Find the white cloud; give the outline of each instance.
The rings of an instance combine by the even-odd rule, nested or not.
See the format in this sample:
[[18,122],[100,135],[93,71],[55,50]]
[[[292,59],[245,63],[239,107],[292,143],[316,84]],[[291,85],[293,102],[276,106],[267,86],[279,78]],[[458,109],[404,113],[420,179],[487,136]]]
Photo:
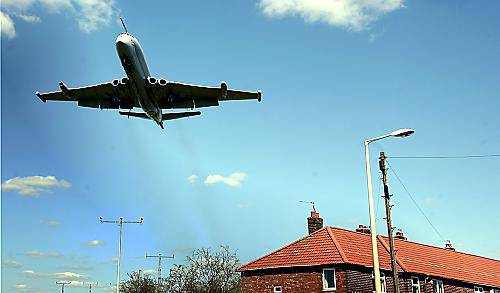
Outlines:
[[237,204],[237,207],[240,209],[245,209],[250,207],[250,206],[249,204],[245,204],[239,203],[241,204]]
[[1,189],[5,191],[9,191],[16,192],[21,195],[26,196],[38,197],[42,193],[47,192],[51,192],[55,188],[67,188],[71,187],[71,183],[63,179],[59,180],[53,176],[30,176],[26,177],[17,177],[10,179],[6,181],[1,184]]
[[15,37],[16,36],[16,32],[13,20],[10,17],[10,16],[1,11],[0,17],[1,23],[1,35],[6,37],[10,39]]
[[89,277],[90,276],[71,272],[51,273],[43,273],[35,272],[32,270],[27,270],[22,272],[23,275],[28,278],[49,278],[61,280],[68,280],[70,281],[75,280],[88,279]]
[[34,250],[36,251],[31,251],[24,254],[32,258],[42,259],[51,258],[63,258],[64,256],[63,254],[59,253],[51,252],[47,253],[38,251]]
[[92,270],[93,268],[92,266],[86,265],[67,265],[65,266],[61,266],[57,267],[58,269],[71,270],[81,271],[82,270]]
[[115,6],[115,0],[2,0],[2,12],[1,16],[2,34],[9,38],[15,37],[16,35],[14,22],[11,17],[14,16],[24,21],[31,23],[37,23],[41,22],[41,17],[32,14],[35,10],[38,14],[44,10],[49,13],[56,14],[63,12],[68,12],[75,15],[73,18],[77,20],[79,28],[84,32],[89,33],[98,29],[111,23],[111,20],[116,19],[120,13],[119,9]]
[[191,184],[196,182],[198,178],[198,176],[194,174],[192,175],[187,178],[189,183],[191,183]]
[[213,184],[222,183],[232,187],[235,187],[240,185],[242,181],[243,181],[247,178],[247,174],[242,172],[236,172],[226,177],[217,174],[215,175],[208,175],[205,180],[204,183],[206,185],[211,185]]
[[145,275],[150,275],[157,274],[158,272],[157,270],[151,269],[147,269],[149,270],[144,270],[141,272]]
[[103,244],[104,242],[101,240],[91,240],[91,241],[83,243],[83,245],[88,246],[98,246]]
[[22,264],[19,262],[12,260],[11,260],[6,259],[2,261],[2,266],[12,268],[18,268],[22,267]]
[[30,286],[26,284],[22,283],[18,284],[17,283],[14,287],[14,290],[20,292],[36,292],[37,290],[37,289]]
[[35,15],[17,14],[16,15],[16,16],[27,22],[32,23],[37,23],[41,22],[41,18]]
[[382,15],[403,8],[403,0],[260,0],[258,6],[266,16],[274,18],[289,16],[301,16],[307,23],[322,22],[332,26],[341,27],[351,30],[358,31],[367,29],[371,23],[378,19]]
[[54,220],[40,220],[39,223],[45,225],[46,225],[50,227],[59,227],[63,225],[59,222]]

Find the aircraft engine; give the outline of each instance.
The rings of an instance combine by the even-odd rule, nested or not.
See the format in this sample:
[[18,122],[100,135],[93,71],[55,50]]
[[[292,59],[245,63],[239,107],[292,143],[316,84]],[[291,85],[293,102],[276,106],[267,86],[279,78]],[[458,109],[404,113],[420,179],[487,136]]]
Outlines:
[[117,86],[120,84],[120,80],[119,79],[115,79],[112,81],[112,85],[116,87]]
[[127,77],[123,77],[120,82],[120,83],[124,85],[128,84],[128,78]]
[[221,95],[222,99],[226,99],[227,95],[227,91],[228,89],[227,85],[225,81],[224,80],[221,84]]
[[162,86],[166,86],[167,85],[167,81],[165,79],[161,79],[157,82]]
[[147,79],[149,83],[149,84],[153,85],[157,83],[157,82],[156,78],[150,76],[150,77],[147,78]]

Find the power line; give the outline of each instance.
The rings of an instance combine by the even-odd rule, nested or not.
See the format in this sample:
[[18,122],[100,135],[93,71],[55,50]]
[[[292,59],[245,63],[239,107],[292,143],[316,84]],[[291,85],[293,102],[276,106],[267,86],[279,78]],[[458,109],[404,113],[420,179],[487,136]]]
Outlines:
[[417,203],[412,195],[406,187],[400,178],[397,174],[395,170],[392,166],[388,160],[387,162],[391,171],[395,176],[406,192],[414,204],[427,221],[432,228],[441,239],[444,242],[446,242],[445,238],[442,235],[435,226],[434,226],[430,220],[424,212]]
[[496,157],[500,157],[500,154],[488,154],[484,155],[469,155],[449,156],[391,156],[387,158],[396,159],[457,159],[478,158],[485,158]]

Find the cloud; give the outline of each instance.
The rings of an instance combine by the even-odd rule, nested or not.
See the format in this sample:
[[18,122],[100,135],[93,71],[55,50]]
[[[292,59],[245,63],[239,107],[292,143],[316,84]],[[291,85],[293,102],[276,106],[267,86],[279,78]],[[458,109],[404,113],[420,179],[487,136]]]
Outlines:
[[16,192],[21,195],[26,196],[38,197],[41,193],[48,192],[52,192],[53,189],[58,188],[67,188],[71,187],[71,183],[63,179],[59,180],[53,176],[30,176],[26,177],[17,177],[9,179],[1,184],[1,189],[5,191],[9,191]]
[[40,17],[33,15],[20,14],[16,14],[16,16],[27,22],[32,23],[37,23],[41,22],[41,21]]
[[33,258],[39,259],[56,258],[63,258],[64,256],[63,254],[59,253],[52,252],[46,253],[38,251],[35,250],[35,251],[26,252],[25,255],[30,257]]
[[16,32],[13,20],[9,16],[2,11],[0,13],[1,23],[1,35],[7,38],[11,39],[15,37],[16,36]]
[[191,184],[196,182],[198,178],[198,176],[194,174],[192,175],[187,178],[189,183],[191,183]]
[[144,275],[150,275],[157,274],[158,272],[157,270],[151,269],[147,269],[149,270],[144,270],[142,271]]
[[37,289],[30,286],[26,284],[22,283],[18,284],[17,283],[14,287],[14,290],[20,292],[36,292],[37,290]]
[[238,205],[237,203],[237,208],[241,209],[245,209],[250,207],[250,206],[249,204],[245,204],[239,203]]
[[63,12],[68,12],[74,14],[79,27],[84,32],[89,33],[109,24],[120,14],[120,10],[115,6],[115,0],[2,0],[2,15],[1,13],[2,34],[9,38],[14,38],[16,35],[14,22],[11,17],[13,16],[26,22],[33,23],[38,23],[42,21],[39,16],[33,15],[33,11],[40,12],[45,11],[52,14],[60,14]]
[[63,225],[59,222],[54,220],[40,220],[39,223],[45,225],[46,225],[50,227],[59,227]]
[[67,265],[65,266],[61,266],[57,267],[58,269],[69,270],[81,271],[84,270],[92,270],[93,268],[92,266],[86,265]]
[[43,273],[35,272],[31,270],[27,270],[22,272],[23,275],[28,278],[49,278],[61,280],[68,280],[70,281],[75,280],[88,279],[89,277],[90,276],[71,272],[51,273]]
[[19,262],[12,260],[8,260],[6,259],[2,261],[2,265],[3,267],[12,268],[18,268],[22,267],[22,264]]
[[205,180],[204,183],[206,185],[211,185],[219,183],[222,183],[232,187],[235,187],[240,185],[242,181],[243,181],[247,178],[247,174],[242,172],[238,172],[234,173],[229,176],[225,177],[221,175],[215,174],[217,175],[208,175]]
[[83,243],[83,245],[91,247],[96,246],[102,245],[104,242],[101,240],[91,240],[91,241]]
[[340,27],[355,31],[360,31],[369,28],[370,24],[376,20],[381,16],[404,7],[403,0],[260,0],[258,6],[266,16],[273,18],[278,18],[288,16],[299,16],[304,19],[306,23],[322,22],[335,27]]

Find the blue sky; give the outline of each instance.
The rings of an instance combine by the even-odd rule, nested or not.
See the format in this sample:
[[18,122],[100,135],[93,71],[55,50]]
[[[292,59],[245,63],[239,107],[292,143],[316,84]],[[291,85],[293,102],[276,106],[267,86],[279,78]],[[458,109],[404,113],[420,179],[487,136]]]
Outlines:
[[[145,253],[177,254],[174,263],[182,263],[190,249],[225,244],[235,249],[244,263],[305,235],[309,207],[299,200],[314,200],[326,224],[350,229],[369,222],[362,141],[406,126],[416,129],[416,135],[405,139],[389,139],[371,144],[374,188],[380,194],[376,161],[379,150],[389,155],[434,155],[499,154],[500,146],[500,26],[498,1],[374,1],[358,10],[347,0],[317,2],[325,5],[298,5],[305,1],[157,1],[144,4],[122,1],[25,1],[2,1],[2,175],[2,292],[56,290],[55,280],[99,281],[103,293],[115,279],[118,226],[99,223],[98,218],[136,220],[144,215],[144,224],[124,226],[122,272],[156,269],[156,261],[143,259]],[[224,79],[232,89],[263,90],[263,101],[225,102],[220,107],[202,109],[203,116],[168,122],[164,131],[150,121],[123,118],[114,111],[79,108],[74,103],[41,102],[33,92],[56,90],[61,79],[70,87],[100,83],[124,76],[113,44],[122,29],[117,18],[124,15],[129,29],[140,41],[153,76],[215,87]],[[392,166],[440,233],[460,251],[500,259],[500,236],[492,230],[499,225],[500,158],[458,160],[391,160]],[[394,224],[412,240],[438,246],[445,246],[390,172],[389,186],[394,195]],[[385,234],[383,201],[377,205],[378,232]],[[16,177],[24,186],[8,189],[4,183]],[[85,288],[73,287],[67,292],[85,292]],[[334,7],[333,3],[345,3],[345,11]],[[27,188],[47,184],[40,191]],[[194,183],[187,179],[196,174]]]

